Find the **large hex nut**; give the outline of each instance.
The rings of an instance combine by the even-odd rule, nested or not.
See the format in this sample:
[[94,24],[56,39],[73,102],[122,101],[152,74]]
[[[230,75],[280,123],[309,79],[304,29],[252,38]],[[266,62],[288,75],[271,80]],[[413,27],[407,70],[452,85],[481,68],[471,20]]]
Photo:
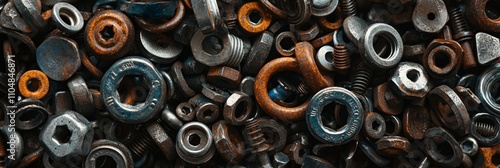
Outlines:
[[416,63],[410,62],[401,62],[395,70],[395,71],[389,82],[390,87],[398,94],[404,98],[411,99],[420,99],[424,98],[427,92],[431,91],[432,85],[429,80],[427,73],[422,65]]
[[92,140],[94,135],[94,131],[90,122],[86,118],[79,114],[73,111],[66,111],[66,112],[56,115],[50,118],[47,122],[46,126],[41,130],[39,138],[41,143],[44,147],[51,158],[57,161],[63,161],[70,158],[82,156],[86,155],[90,151]]

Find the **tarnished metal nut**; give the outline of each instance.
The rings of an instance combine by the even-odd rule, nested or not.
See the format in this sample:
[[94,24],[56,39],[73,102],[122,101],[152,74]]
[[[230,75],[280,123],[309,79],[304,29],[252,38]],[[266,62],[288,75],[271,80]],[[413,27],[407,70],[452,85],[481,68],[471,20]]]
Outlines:
[[[364,118],[363,119],[364,113],[361,103],[354,93],[344,88],[338,87],[328,87],[318,92],[312,97],[307,109],[306,120],[308,128],[314,137],[322,142],[328,143],[339,144],[344,144],[348,142],[354,138],[358,133],[361,129]],[[345,126],[340,129],[336,130],[329,127],[325,126],[321,119],[323,111],[326,105],[336,102],[345,105],[348,115],[347,121]]]
[[243,78],[240,84],[239,89],[242,92],[250,96],[254,96],[254,92],[255,80],[257,80],[253,77],[251,76],[247,76]]
[[297,42],[297,40],[293,32],[289,31],[284,31],[286,32],[282,32],[275,37],[275,47],[278,52],[279,53],[283,56],[291,56],[293,55],[295,50],[294,49],[295,45]]
[[202,94],[208,98],[209,98],[214,101],[220,103],[224,103],[228,99],[230,95],[229,92],[222,90],[212,85],[205,83],[203,85]]
[[204,163],[210,160],[215,153],[216,150],[211,130],[204,124],[199,122],[191,122],[187,123],[178,131],[176,141],[176,150],[180,158],[189,163],[194,164],[199,164]]
[[245,154],[245,142],[240,133],[234,126],[232,126],[225,121],[222,120],[217,122],[212,125],[212,129],[214,140],[214,142],[218,152],[222,155],[222,157],[231,163],[236,164],[244,158]]
[[166,159],[170,161],[174,160],[176,158],[176,154],[174,148],[174,142],[169,136],[165,130],[160,124],[154,122],[150,124],[146,127],[146,132],[150,135],[153,141],[157,146],[163,154]]
[[238,21],[240,25],[243,29],[244,30],[249,33],[254,34],[260,33],[264,31],[270,26],[272,19],[272,15],[268,12],[264,10],[265,9],[260,6],[259,2],[249,2],[244,4],[239,8],[238,15]]
[[292,25],[290,26],[290,30],[296,34],[296,38],[300,41],[308,41],[312,40],[317,37],[320,31],[320,29],[318,25],[315,21],[311,20],[309,20],[309,21],[300,25]]
[[36,27],[42,29],[48,24],[46,22],[41,15],[42,11],[42,5],[40,1],[38,0],[16,0],[18,1],[13,1],[13,3],[16,8],[19,12],[19,13],[25,20],[29,22]]
[[251,47],[248,41],[243,40],[236,36],[231,34],[215,35],[207,35],[203,34],[199,29],[191,39],[190,43],[193,55],[197,61],[206,65],[209,66],[227,65],[233,67],[238,67],[239,65],[248,53]]
[[494,19],[495,18],[490,18],[487,14],[487,6],[497,6],[498,2],[497,1],[481,0],[471,0],[466,2],[466,13],[469,23],[482,30],[490,32],[499,32],[500,30],[500,21],[498,18]]
[[398,136],[400,133],[402,129],[402,123],[400,119],[396,116],[392,115],[385,117],[386,129],[385,135],[390,136]]
[[193,11],[200,29],[203,34],[210,34],[227,33],[227,28],[224,23],[221,14],[220,14],[218,5],[216,0],[196,1],[191,1]]
[[499,119],[488,113],[478,113],[472,117],[470,125],[470,135],[477,140],[477,142],[481,145],[489,146],[493,146],[496,145],[500,143],[500,119]]
[[[27,99],[23,99],[15,104],[17,108],[15,111],[15,119],[16,125],[14,126],[18,129],[23,130],[31,130],[36,128],[40,126],[45,123],[47,119],[50,114],[49,112],[44,106],[43,102],[40,101],[35,99],[29,98],[25,98]],[[7,111],[3,114],[7,116],[9,114]]]
[[210,67],[207,74],[207,78],[208,82],[209,82],[217,87],[230,89],[238,87],[241,81],[242,77],[241,73],[237,70],[227,66],[219,66],[215,67]]
[[444,129],[440,127],[435,127],[427,130],[425,134],[424,143],[425,148],[427,155],[440,165],[445,166],[455,167],[460,165],[464,155],[458,143],[449,132]]
[[399,136],[384,136],[383,138],[379,139],[376,143],[376,148],[378,152],[382,155],[389,157],[396,157],[400,155],[406,155],[410,150],[410,146],[411,148],[410,142],[406,138]]
[[462,48],[458,42],[452,40],[440,39],[434,39],[427,47],[425,52],[423,56],[423,64],[427,71],[432,77],[440,79],[444,79],[449,78],[455,75],[458,71],[463,61],[462,60],[463,51]]
[[466,108],[462,102],[459,97],[452,89],[445,85],[442,85],[435,88],[429,92],[426,98],[427,103],[430,107],[431,120],[434,125],[442,127],[447,129],[456,136],[460,137],[469,133],[469,128],[471,121],[468,112]]
[[500,105],[493,96],[493,87],[498,80],[498,77],[497,77],[500,73],[500,63],[497,63],[484,70],[478,78],[476,85],[475,92],[477,96],[480,100],[483,108],[488,112],[496,116],[500,116]]
[[206,97],[201,94],[198,94],[190,99],[189,98],[189,103],[194,107],[196,115],[196,119],[201,122],[209,124],[214,122],[219,118],[221,111],[218,104],[210,99]]
[[135,41],[135,30],[131,21],[126,15],[116,10],[103,10],[95,13],[93,16],[88,22],[84,32],[85,42],[86,49],[97,57],[101,59],[108,60],[115,60],[122,57],[130,51]]
[[81,62],[76,42],[68,38],[55,36],[51,36],[44,40],[36,49],[36,57],[37,63],[41,70],[50,78],[57,81],[64,81],[70,78],[81,66]]
[[76,111],[81,114],[85,116],[90,116],[94,114],[95,112],[93,98],[87,86],[85,81],[82,76],[78,75],[77,75],[68,80],[68,81],[67,85],[72,97],[73,103]]
[[404,135],[405,135],[410,138],[419,140],[424,138],[425,132],[427,129],[431,127],[430,119],[430,115],[428,111],[425,107],[419,106],[410,105],[410,106],[405,107],[403,114],[403,127]]
[[248,119],[252,117],[253,107],[253,102],[251,98],[246,94],[242,92],[235,92],[228,98],[225,104],[223,112],[224,119],[228,122],[233,125],[241,125],[245,124]]
[[52,13],[51,17],[57,27],[64,32],[69,35],[74,34],[78,32],[83,28],[84,24],[83,16],[82,15],[77,8],[70,4],[65,2],[59,2],[54,5],[52,9]]
[[242,65],[242,69],[241,70],[243,74],[250,75],[256,75],[261,67],[264,65],[269,53],[272,48],[274,40],[274,34],[268,31],[265,31],[259,35],[252,45],[252,48],[251,48],[249,53]]
[[[395,66],[399,63],[402,58],[403,52],[403,44],[402,39],[398,32],[391,26],[387,24],[381,23],[375,23],[366,28],[364,32],[365,34],[360,37],[358,45],[361,54],[363,59],[367,65],[373,68],[382,69],[387,69],[391,68]],[[379,53],[375,48],[377,40],[381,43],[386,43],[386,47],[388,47],[388,52],[383,52]]]
[[418,0],[413,11],[412,20],[414,27],[419,31],[430,33],[438,33],[444,26],[447,22],[449,18],[447,10],[445,3],[441,0]]
[[20,94],[24,97],[29,98],[40,99],[44,98],[47,94],[49,90],[49,80],[46,75],[42,72],[37,70],[31,70],[26,72],[21,76],[21,77],[18,85]]
[[456,86],[454,90],[456,93],[460,98],[469,112],[472,111],[476,111],[478,108],[481,102],[477,96],[473,93],[471,89],[461,86]]
[[71,158],[80,157],[86,155],[90,151],[92,140],[94,135],[94,131],[90,123],[86,118],[79,114],[73,111],[68,111],[51,117],[47,122],[44,128],[41,130],[39,139],[41,143],[47,151],[51,158],[58,161],[65,161]]
[[[134,164],[133,163],[132,157],[130,152],[126,146],[118,142],[113,141],[104,139],[103,140],[99,140],[92,143],[92,150],[88,154],[85,160],[84,165],[86,167],[96,167],[104,165],[110,166],[115,165],[118,167],[128,168],[132,168]],[[104,156],[105,160],[99,160],[103,158]]]
[[178,117],[185,122],[191,121],[193,120],[195,116],[195,112],[191,104],[187,102],[183,102],[179,104],[178,104],[175,110],[175,112],[177,116]]
[[183,50],[183,45],[174,41],[171,37],[164,34],[152,33],[144,30],[140,30],[139,35],[140,44],[141,48],[141,53],[148,57],[152,61],[163,64],[168,64],[174,62]]
[[403,100],[390,89],[388,84],[386,83],[381,84],[373,89],[373,93],[374,107],[379,110],[385,113],[386,114],[393,115],[397,115],[402,111],[405,104],[404,100]]
[[372,139],[379,139],[383,137],[386,131],[386,126],[384,118],[378,113],[374,112],[370,112],[366,114],[365,117],[363,125],[363,129],[366,136]]
[[424,98],[427,93],[432,89],[432,85],[423,66],[419,64],[411,62],[401,62],[397,67],[394,72],[389,82],[389,85],[396,93],[404,98],[411,99],[420,99]]
[[460,141],[460,146],[462,150],[463,153],[468,155],[469,156],[474,156],[478,152],[479,148],[478,142],[473,138],[469,136]]

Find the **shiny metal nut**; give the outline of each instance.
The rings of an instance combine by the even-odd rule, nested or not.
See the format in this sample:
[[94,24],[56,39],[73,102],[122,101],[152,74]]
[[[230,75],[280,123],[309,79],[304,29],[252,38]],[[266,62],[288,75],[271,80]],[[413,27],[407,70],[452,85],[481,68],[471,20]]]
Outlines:
[[[381,23],[376,23],[369,26],[364,32],[359,41],[358,46],[363,59],[367,65],[373,68],[382,69],[387,69],[391,68],[395,66],[399,63],[402,58],[403,52],[403,44],[402,39],[399,33],[391,26],[387,24]],[[389,53],[377,53],[374,45],[378,37],[379,41],[381,39],[385,40],[389,49]]]
[[416,63],[410,62],[403,62],[398,65],[393,74],[389,82],[389,85],[396,93],[404,98],[411,99],[421,99],[431,90],[432,86],[427,75],[427,73],[422,65]]
[[64,2],[59,2],[54,5],[52,9],[52,19],[57,27],[61,30],[69,35],[74,34],[83,29],[84,23],[83,17],[79,10],[72,5],[68,3]]
[[254,104],[250,96],[242,92],[235,92],[228,98],[225,104],[223,112],[224,119],[228,122],[233,125],[241,125],[245,124],[248,119],[252,117],[253,107]]

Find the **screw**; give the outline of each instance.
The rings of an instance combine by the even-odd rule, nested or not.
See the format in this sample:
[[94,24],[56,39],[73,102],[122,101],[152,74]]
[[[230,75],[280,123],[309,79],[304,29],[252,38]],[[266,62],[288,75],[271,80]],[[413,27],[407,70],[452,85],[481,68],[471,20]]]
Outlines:
[[253,147],[252,153],[253,153],[257,154],[262,167],[268,168],[272,168],[269,157],[268,158],[267,150],[269,149],[269,145],[265,143],[264,133],[260,127],[260,120],[256,119],[246,123],[244,130],[246,136],[245,137],[250,145],[251,146]]
[[462,64],[463,69],[467,69],[475,67],[477,64],[472,47],[469,41],[473,39],[473,35],[474,35],[470,30],[462,13],[460,9],[457,5],[456,7],[453,7],[450,11],[450,22],[453,34],[453,38],[458,42],[459,42],[462,47],[463,51],[463,66]]

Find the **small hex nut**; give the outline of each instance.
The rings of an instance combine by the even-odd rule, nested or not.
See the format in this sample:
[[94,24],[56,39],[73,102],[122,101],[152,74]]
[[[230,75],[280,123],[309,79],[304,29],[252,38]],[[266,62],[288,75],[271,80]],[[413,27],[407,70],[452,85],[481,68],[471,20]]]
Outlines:
[[207,75],[207,80],[212,84],[220,88],[230,88],[228,89],[236,88],[238,87],[240,83],[242,78],[242,74],[237,70],[227,66],[219,66],[215,67],[211,67],[208,72]]
[[390,87],[399,95],[403,97],[403,98],[417,100],[424,98],[427,93],[431,90],[432,86],[431,82],[429,80],[427,73],[422,65],[416,63],[410,62],[401,62],[395,70],[394,73],[389,82]]
[[253,102],[251,98],[246,94],[242,92],[235,92],[228,98],[225,104],[223,112],[224,119],[233,125],[242,125],[246,123],[246,121],[252,117],[253,106]]
[[301,41],[309,41],[314,39],[319,33],[320,32],[319,27],[317,23],[313,21],[309,21],[301,25],[291,25],[290,27],[291,31],[295,32],[296,34],[297,39]]
[[85,117],[78,113],[73,111],[66,111],[66,112],[56,115],[50,118],[47,122],[46,126],[41,130],[39,138],[41,143],[44,147],[51,158],[57,161],[63,161],[72,158],[87,155],[91,148],[91,145],[94,134],[94,131],[89,121]]

